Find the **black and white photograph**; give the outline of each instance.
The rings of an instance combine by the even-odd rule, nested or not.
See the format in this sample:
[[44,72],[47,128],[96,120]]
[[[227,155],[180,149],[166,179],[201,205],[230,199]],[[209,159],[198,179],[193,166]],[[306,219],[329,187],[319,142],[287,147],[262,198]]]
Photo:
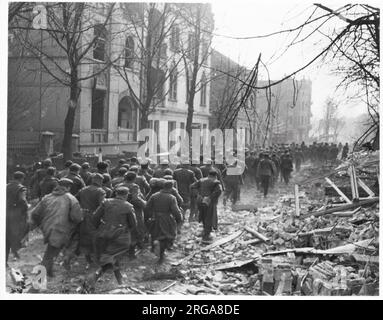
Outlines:
[[[2,241],[2,295],[9,299],[40,296],[91,299],[95,297],[121,297],[125,299],[218,299],[215,305],[189,309],[195,314],[236,315],[233,303],[223,303],[226,298],[237,299],[380,299],[379,289],[380,73],[380,5],[378,1],[312,3],[308,1],[225,1],[127,2],[10,2],[2,4],[3,35],[2,62],[2,96],[7,99],[7,111],[3,118],[3,154]],[[176,310],[159,308],[148,304],[141,314],[175,316]]]

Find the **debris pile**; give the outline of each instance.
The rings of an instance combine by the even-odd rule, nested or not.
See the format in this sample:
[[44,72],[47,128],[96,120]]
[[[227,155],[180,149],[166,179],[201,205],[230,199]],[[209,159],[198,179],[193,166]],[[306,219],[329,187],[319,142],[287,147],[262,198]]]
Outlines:
[[[185,246],[185,257],[174,263],[178,266],[187,265],[185,281],[193,285],[187,289],[189,294],[235,294],[327,296],[364,295],[378,295],[379,279],[379,198],[366,192],[367,198],[352,199],[350,203],[340,197],[326,197],[323,192],[323,184],[319,184],[315,178],[311,183],[292,195],[284,195],[272,206],[261,208],[247,208],[237,205],[235,215],[225,215],[225,220],[221,222],[222,233],[229,236],[221,237],[209,246],[201,247],[192,239]],[[334,169],[325,167],[321,170],[315,170],[317,175],[330,175]],[[301,172],[301,177],[308,178],[312,173],[312,168]],[[321,188],[323,193],[318,197]]]

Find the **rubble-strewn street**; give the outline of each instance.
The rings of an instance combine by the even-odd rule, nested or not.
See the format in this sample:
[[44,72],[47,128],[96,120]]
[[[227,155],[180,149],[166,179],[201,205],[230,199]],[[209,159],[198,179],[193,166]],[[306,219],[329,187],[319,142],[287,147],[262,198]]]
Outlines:
[[[158,266],[154,255],[148,247],[140,251],[135,259],[124,258],[122,267],[125,284],[118,286],[111,273],[98,281],[96,287],[96,293],[153,294],[181,294],[254,295],[294,295],[298,296],[327,295],[377,295],[379,283],[378,235],[379,231],[379,204],[375,203],[366,207],[358,207],[352,210],[335,212],[323,216],[302,218],[295,216],[294,182],[301,181],[310,177],[326,174],[335,167],[327,166],[313,168],[309,165],[304,165],[299,173],[295,174],[292,181],[288,186],[278,183],[268,198],[264,199],[254,186],[243,188],[240,203],[232,207],[230,203],[225,207],[220,203],[218,208],[219,216],[219,227],[212,244],[201,246],[199,234],[202,230],[197,222],[185,222],[171,251],[167,254],[166,261],[163,265]],[[57,273],[55,278],[48,278],[47,293],[87,293],[85,277],[88,272],[85,260],[81,256],[74,264],[71,271],[65,271],[62,265],[62,258],[57,260]],[[30,237],[28,247],[20,251],[20,260],[10,262],[10,267],[26,274],[25,291],[31,290],[32,270],[41,260],[44,249],[41,233],[35,232]],[[326,209],[334,202],[338,202],[339,197],[325,197],[323,184],[318,188],[315,181],[302,187],[299,192],[300,210],[302,214]],[[14,291],[16,287],[8,271],[8,290]],[[343,178],[338,174],[338,180]]]
[[[9,299],[35,298],[45,294],[59,298],[64,294],[86,299],[124,295],[129,299],[144,301],[143,306],[133,305],[139,315],[214,314],[223,316],[245,314],[245,310],[234,304],[172,306],[170,301],[213,297],[220,302],[233,297],[237,300],[323,300],[315,297],[346,297],[350,300],[379,297],[380,149],[380,6],[373,4],[333,4],[260,1],[219,1],[202,2],[7,2],[8,15],[7,114],[6,186],[4,206],[5,294]],[[165,294],[169,306],[144,304]]]

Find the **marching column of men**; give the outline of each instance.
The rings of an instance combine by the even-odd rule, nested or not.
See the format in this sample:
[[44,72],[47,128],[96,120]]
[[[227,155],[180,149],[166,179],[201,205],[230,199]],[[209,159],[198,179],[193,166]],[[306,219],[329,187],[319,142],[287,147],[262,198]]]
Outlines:
[[[46,268],[48,276],[53,276],[54,259],[63,251],[63,266],[69,270],[75,257],[83,254],[87,262],[87,269],[91,263],[95,263],[100,267],[90,280],[93,284],[106,270],[113,270],[117,281],[121,284],[120,261],[125,254],[131,259],[135,259],[137,251],[149,244],[153,253],[157,255],[159,264],[164,261],[166,251],[171,248],[181,230],[187,215],[190,222],[195,221],[202,223],[201,242],[206,244],[212,241],[212,231],[217,229],[218,223],[217,203],[222,193],[224,206],[229,199],[233,205],[239,200],[244,181],[254,184],[267,197],[269,191],[279,180],[288,185],[292,170],[300,171],[302,163],[309,160],[314,163],[321,161],[326,162],[347,157],[348,145],[342,146],[315,143],[309,146],[302,145],[274,146],[264,149],[258,148],[246,153],[245,163],[223,164],[215,164],[215,159],[200,159],[201,165],[192,164],[181,164],[176,167],[165,162],[155,167],[149,160],[140,161],[134,157],[128,160],[120,159],[116,167],[111,167],[110,162],[99,162],[94,168],[87,162],[79,164],[69,160],[65,162],[63,170],[58,172],[49,158],[37,165],[28,185],[24,186],[26,174],[18,170],[14,172],[12,181],[7,184],[6,257],[7,264],[10,252],[18,258],[18,251],[24,244],[29,231],[37,227],[41,229],[47,246],[42,263]],[[230,170],[240,164],[246,167],[244,173],[228,174]],[[39,201],[34,207],[27,203],[29,198],[33,202]],[[221,159],[223,154],[217,154]],[[184,163],[186,159],[180,159]]]
[[[100,267],[90,278],[89,283],[91,287],[106,270],[113,270],[118,283],[121,283],[120,260],[125,255],[133,260],[138,249],[144,248],[146,244],[151,244],[151,249],[158,257],[158,263],[164,262],[166,250],[170,249],[182,229],[182,224],[188,212],[190,221],[198,220],[203,225],[202,243],[212,242],[211,232],[218,226],[217,203],[223,189],[221,171],[211,163],[203,166],[203,174],[198,165],[180,164],[173,171],[167,162],[154,167],[147,161],[140,162],[133,158],[128,161],[121,159],[116,167],[110,168],[110,164],[101,161],[93,169],[87,161],[80,165],[71,161],[66,162],[63,170],[58,172],[50,159],[43,160],[41,167],[35,170],[28,186],[24,186],[25,176],[24,172],[16,171],[7,186],[7,222],[6,233],[7,243],[6,254],[7,266],[10,252],[16,257],[29,232],[38,227],[42,232],[46,248],[42,262],[46,269],[48,276],[54,277],[54,260],[63,252],[63,268],[70,270],[73,259],[83,254],[87,262],[86,269],[94,262]],[[36,205],[28,204],[28,200]]]

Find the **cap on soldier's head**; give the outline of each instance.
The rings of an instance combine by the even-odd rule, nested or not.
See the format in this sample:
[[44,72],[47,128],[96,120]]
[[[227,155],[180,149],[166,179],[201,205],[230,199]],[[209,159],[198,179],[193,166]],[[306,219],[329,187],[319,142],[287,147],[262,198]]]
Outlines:
[[211,176],[214,177],[212,176],[217,177],[217,171],[213,170],[210,170],[208,174],[210,175],[208,176]]
[[73,181],[67,178],[61,178],[58,182],[59,185],[62,186],[69,187],[73,185]]
[[46,173],[48,175],[53,176],[55,174],[56,168],[51,166],[47,168]]
[[52,160],[48,158],[44,160],[43,160],[42,164],[44,167],[48,167],[52,166]]
[[135,180],[136,176],[137,176],[135,172],[131,171],[128,171],[124,176],[124,180],[128,181],[132,181]]
[[109,165],[105,162],[101,162],[97,163],[97,169],[100,170],[106,170],[108,166]]
[[120,196],[124,196],[128,195],[129,191],[130,190],[126,187],[122,186],[118,187],[116,189],[116,195]]
[[130,160],[131,164],[133,161],[133,163],[137,163],[138,161],[136,157],[132,157]]
[[123,164],[127,161],[126,160],[122,158],[120,159],[119,159],[118,163],[122,165]]
[[172,180],[165,180],[163,184],[163,188],[168,189],[172,188],[173,186],[174,181]]
[[120,167],[118,171],[118,173],[120,176],[124,176],[127,171],[128,173],[128,169],[125,167]]
[[102,174],[96,173],[94,175],[93,173],[91,180],[93,184],[95,182],[102,183],[104,179],[104,176]]
[[89,169],[90,168],[90,164],[88,162],[84,162],[83,164],[82,162],[81,168],[84,169]]
[[25,178],[25,174],[24,173],[20,171],[16,171],[15,173],[14,171],[13,178],[16,180],[20,180],[24,178]]
[[168,168],[164,170],[164,175],[171,175],[172,177],[173,173],[172,170],[169,168]]
[[149,165],[148,163],[142,163],[141,165],[141,169],[148,169]]
[[75,163],[73,163],[69,168],[70,171],[78,172],[81,168],[81,166],[79,164]]
[[136,165],[134,165],[130,167],[129,171],[136,172],[137,173],[139,169],[140,168]]
[[69,160],[67,160],[64,165],[67,169],[68,168],[73,164],[73,161]]
[[164,175],[163,179],[168,180],[172,180],[173,182],[173,176],[171,175]]
[[150,187],[154,187],[157,186],[159,179],[157,178],[151,178],[149,182]]
[[125,163],[120,167],[123,167],[127,169],[128,171],[130,167],[130,165],[129,164]]

